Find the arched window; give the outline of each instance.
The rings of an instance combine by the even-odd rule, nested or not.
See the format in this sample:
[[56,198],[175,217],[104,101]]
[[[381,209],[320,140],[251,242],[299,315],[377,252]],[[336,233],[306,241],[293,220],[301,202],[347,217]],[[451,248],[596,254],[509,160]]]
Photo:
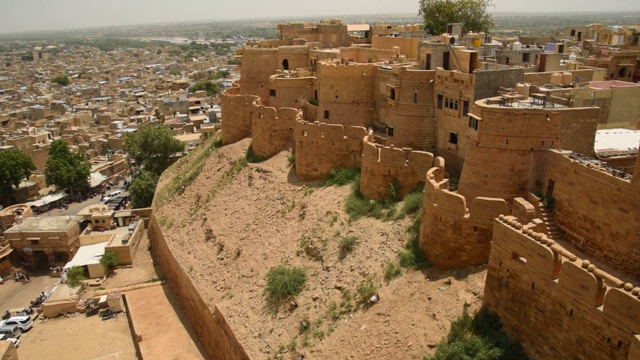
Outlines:
[[289,63],[287,59],[284,59],[282,63],[282,66],[283,70],[289,70]]

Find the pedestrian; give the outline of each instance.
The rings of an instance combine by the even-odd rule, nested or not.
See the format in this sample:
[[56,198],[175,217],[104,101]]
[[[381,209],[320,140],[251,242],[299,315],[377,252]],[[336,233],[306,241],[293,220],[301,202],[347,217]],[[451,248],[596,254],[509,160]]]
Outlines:
[[25,272],[25,275],[24,273],[27,282],[30,282],[31,280],[27,272]]

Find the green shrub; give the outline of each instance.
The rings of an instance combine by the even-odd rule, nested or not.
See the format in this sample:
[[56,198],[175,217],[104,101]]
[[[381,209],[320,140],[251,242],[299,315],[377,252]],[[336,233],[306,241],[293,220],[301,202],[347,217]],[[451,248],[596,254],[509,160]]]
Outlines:
[[423,190],[418,190],[410,193],[405,196],[403,205],[402,212],[408,215],[416,213],[422,208],[423,200]]
[[84,267],[78,266],[73,266],[69,271],[67,275],[67,281],[69,285],[69,286],[74,287],[78,286],[82,280],[87,280],[87,277],[85,275]]
[[268,272],[266,276],[267,284],[265,290],[265,294],[269,300],[279,302],[284,300],[291,296],[298,295],[303,289],[307,279],[307,278],[304,268],[294,267],[288,267],[283,265],[279,265]]
[[358,169],[334,169],[327,178],[324,182],[324,186],[330,186],[334,185],[343,186],[356,181],[356,179],[359,183],[360,177],[359,178],[360,173]]
[[116,253],[112,251],[105,251],[100,260],[100,263],[106,268],[110,271],[114,269],[118,264],[118,259]]
[[357,244],[359,239],[355,236],[349,236],[341,239],[339,249],[339,255],[340,259],[344,259],[348,253],[352,252]]
[[311,98],[307,99],[307,102],[312,105],[317,106],[319,105],[319,101],[314,98]]
[[391,280],[398,277],[402,274],[402,270],[400,266],[397,263],[393,262],[388,262],[386,266],[385,265],[384,276],[385,281],[389,282]]
[[255,154],[252,149],[252,146],[249,146],[248,150],[247,148],[246,156],[245,156],[248,163],[259,163],[264,161],[268,159],[269,158],[265,157]]
[[389,185],[386,190],[387,200],[394,203],[398,201],[399,199],[399,187],[400,185],[398,181],[394,179]]
[[405,268],[420,269],[430,267],[431,263],[427,259],[420,247],[419,240],[420,217],[417,215],[407,229],[408,236],[408,240],[405,245],[405,249],[398,251],[399,265]]
[[295,154],[292,154],[287,157],[288,166],[293,167],[295,170]]
[[519,342],[513,339],[503,330],[499,317],[494,313],[483,307],[473,319],[469,314],[467,305],[465,305],[461,316],[452,323],[449,335],[438,344],[436,352],[432,357],[424,357],[425,360],[449,360],[466,359],[493,360],[528,359]]
[[70,81],[68,77],[63,75],[62,76],[58,76],[51,79],[51,83],[55,83],[60,85],[62,86],[66,86],[70,84]]
[[368,278],[358,284],[357,289],[358,299],[357,303],[360,305],[367,305],[369,300],[372,296],[377,294],[377,289],[372,279]]

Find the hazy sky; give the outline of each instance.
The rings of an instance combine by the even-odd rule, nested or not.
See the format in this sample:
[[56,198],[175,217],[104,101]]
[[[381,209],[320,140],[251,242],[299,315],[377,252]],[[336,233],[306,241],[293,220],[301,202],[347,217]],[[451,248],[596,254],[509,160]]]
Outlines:
[[[328,15],[403,13],[418,14],[418,0],[300,0],[296,1],[274,0],[110,0],[103,1],[87,0],[0,0],[0,33],[120,25],[142,24],[158,22],[199,20],[227,20],[249,18],[282,17],[304,16],[321,18]],[[493,0],[495,12],[517,11],[515,12],[583,11],[640,10],[640,0],[615,0],[611,1],[593,0]]]

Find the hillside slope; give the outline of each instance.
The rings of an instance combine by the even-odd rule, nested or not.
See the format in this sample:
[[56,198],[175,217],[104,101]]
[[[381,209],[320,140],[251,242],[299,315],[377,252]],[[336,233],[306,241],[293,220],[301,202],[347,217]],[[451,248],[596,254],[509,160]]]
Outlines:
[[[171,249],[207,301],[218,306],[251,359],[292,358],[300,352],[309,359],[419,358],[434,351],[433,347],[448,333],[451,320],[461,314],[464,302],[470,304],[472,312],[480,307],[485,274],[484,268],[460,270],[453,272],[403,270],[403,275],[386,283],[383,277],[385,266],[390,262],[397,262],[397,251],[402,249],[407,239],[406,229],[411,220],[385,221],[368,218],[351,221],[343,209],[350,187],[327,187],[299,180],[288,163],[286,151],[262,163],[248,164],[243,160],[251,139],[215,149],[211,142],[169,168],[161,179],[155,201],[156,215]],[[305,267],[308,277],[306,288],[295,299],[299,307],[291,311],[284,305],[278,310],[267,302],[264,293],[266,272],[280,264]],[[367,309],[357,306],[357,287],[370,278],[377,288],[380,301]],[[339,241],[347,236],[356,236],[359,240],[354,250],[340,260]],[[310,247],[322,261],[315,260],[307,254]],[[307,331],[300,331],[303,320],[309,323]]]

